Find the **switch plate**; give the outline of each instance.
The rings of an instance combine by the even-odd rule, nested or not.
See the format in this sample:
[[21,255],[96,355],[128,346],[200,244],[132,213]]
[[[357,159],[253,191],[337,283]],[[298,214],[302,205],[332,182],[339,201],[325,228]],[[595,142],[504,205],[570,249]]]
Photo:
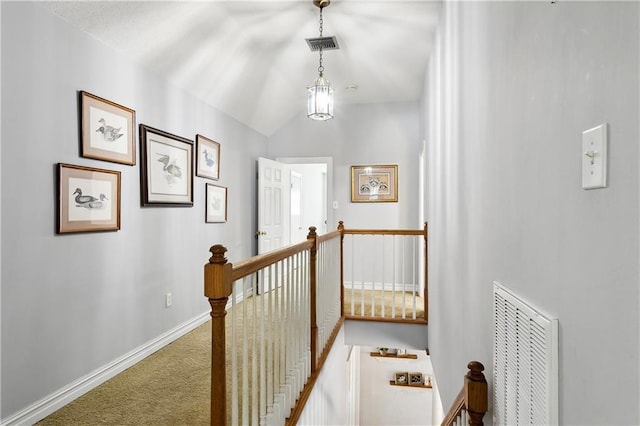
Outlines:
[[582,189],[606,188],[607,184],[607,162],[608,140],[607,124],[605,123],[591,129],[587,130],[582,133]]
[[333,205],[332,203],[333,209],[338,209],[338,201],[333,201]]
[[167,293],[165,299],[167,309],[168,308],[172,306],[172,293]]

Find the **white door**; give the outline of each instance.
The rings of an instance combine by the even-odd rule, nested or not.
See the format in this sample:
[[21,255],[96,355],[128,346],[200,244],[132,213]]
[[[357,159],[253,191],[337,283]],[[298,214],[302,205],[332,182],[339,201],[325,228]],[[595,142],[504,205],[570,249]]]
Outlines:
[[286,165],[266,158],[260,157],[258,161],[258,227],[257,231],[258,243],[258,255],[279,248],[288,243],[286,239],[283,216],[283,210],[288,192],[286,191],[289,179],[289,170]]

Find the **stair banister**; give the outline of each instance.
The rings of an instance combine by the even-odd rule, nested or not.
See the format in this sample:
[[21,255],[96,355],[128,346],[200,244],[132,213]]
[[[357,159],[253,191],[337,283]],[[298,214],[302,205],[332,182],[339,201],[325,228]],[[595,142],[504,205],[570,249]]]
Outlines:
[[226,307],[229,297],[232,293],[232,264],[228,263],[225,253],[227,249],[222,245],[215,245],[210,248],[212,255],[204,269],[205,295],[208,299],[211,307],[212,326],[212,351],[219,356],[212,356],[211,369],[211,425],[226,425],[226,358],[225,325]]
[[441,426],[450,426],[460,424],[460,419],[466,419],[470,426],[483,426],[483,418],[488,409],[488,397],[487,382],[483,373],[484,367],[479,361],[470,361],[467,367],[469,370],[465,375],[463,388],[454,401],[441,424]]

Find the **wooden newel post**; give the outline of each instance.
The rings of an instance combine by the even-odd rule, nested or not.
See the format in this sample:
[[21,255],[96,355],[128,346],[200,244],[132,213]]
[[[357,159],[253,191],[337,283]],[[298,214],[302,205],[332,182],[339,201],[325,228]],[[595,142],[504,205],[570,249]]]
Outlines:
[[231,278],[232,264],[228,263],[224,253],[228,250],[222,245],[215,245],[210,248],[212,255],[204,269],[204,294],[208,299],[211,307],[212,327],[211,399],[211,426],[221,426],[226,424],[226,364],[225,319],[226,313],[225,309],[228,299],[232,292],[232,282]]
[[484,367],[479,361],[471,361],[468,365],[469,372],[465,375],[464,385],[465,399],[469,425],[473,426],[476,425],[483,426],[483,417],[488,408],[487,382],[483,373]]
[[309,232],[307,239],[312,239],[314,243],[313,244],[310,251],[310,316],[310,334],[311,368],[311,372],[315,371],[317,367],[317,351],[318,337],[317,314],[317,279],[316,272],[317,250],[317,240],[316,227],[312,226],[309,228]]

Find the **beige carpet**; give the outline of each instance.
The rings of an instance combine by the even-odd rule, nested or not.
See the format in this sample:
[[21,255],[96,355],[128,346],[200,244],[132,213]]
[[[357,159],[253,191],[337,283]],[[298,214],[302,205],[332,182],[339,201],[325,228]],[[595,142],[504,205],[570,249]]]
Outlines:
[[[211,349],[211,321],[202,325],[55,412],[41,421],[37,425],[83,426],[98,425],[210,425]],[[266,304],[269,300],[269,294],[258,297],[251,297],[237,305],[235,314],[239,322],[253,319],[256,315],[261,317],[261,306],[255,302],[263,297]],[[233,308],[229,308],[226,322],[227,372],[231,371],[232,331],[230,321]],[[231,397],[227,395],[227,424],[231,424]],[[243,338],[242,329],[236,331],[236,341],[241,342]],[[232,376],[227,373],[227,389],[231,389]],[[250,329],[247,339],[250,346],[253,336]],[[242,365],[238,364],[238,374],[242,375]]]
[[153,354],[42,420],[38,425],[195,425],[208,425],[210,421],[210,403],[211,323],[209,321]]
[[[383,299],[385,308],[384,317],[397,319],[402,318],[403,300],[404,298],[404,304],[406,319],[413,319],[413,294],[409,292],[395,292],[395,297],[391,291],[382,292],[381,290],[357,290],[344,289],[344,311],[345,315],[351,315],[351,309],[352,299],[354,299],[354,315],[370,317],[372,313],[372,305],[371,301],[373,296],[375,310],[374,317],[383,317],[382,312],[382,305]],[[416,295],[416,319],[425,319],[424,304],[424,298]],[[362,296],[364,296],[364,311],[361,305]],[[395,315],[392,315],[392,307],[395,306]]]

